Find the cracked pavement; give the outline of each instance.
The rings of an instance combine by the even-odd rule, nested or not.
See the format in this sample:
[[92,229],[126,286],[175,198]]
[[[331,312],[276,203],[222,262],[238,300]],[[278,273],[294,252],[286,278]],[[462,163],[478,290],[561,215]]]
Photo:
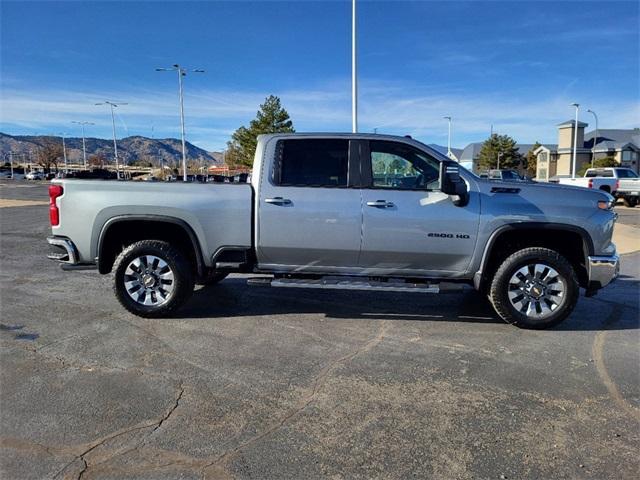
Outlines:
[[[484,299],[474,292],[444,295],[316,291],[247,286],[241,276],[233,276],[218,285],[197,290],[189,304],[174,318],[158,320],[136,318],[120,308],[112,294],[110,277],[91,271],[65,272],[46,258],[47,206],[1,207],[0,444],[0,479],[40,479],[385,478],[636,478],[640,472],[640,392],[639,305],[640,253],[623,256],[622,278],[593,299],[581,298],[573,315],[555,330],[523,331],[500,322]],[[36,201],[46,198],[45,186],[0,186],[1,198]]]

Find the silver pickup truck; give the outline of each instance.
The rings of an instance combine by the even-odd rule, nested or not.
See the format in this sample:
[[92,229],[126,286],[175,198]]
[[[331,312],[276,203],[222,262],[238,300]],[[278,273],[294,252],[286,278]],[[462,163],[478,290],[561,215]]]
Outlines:
[[230,272],[270,274],[260,280],[276,287],[357,289],[427,293],[467,284],[486,294],[500,317],[520,327],[541,328],[557,324],[572,313],[582,286],[590,296],[616,278],[620,263],[611,239],[616,216],[612,210],[613,198],[603,191],[530,183],[511,183],[479,178],[431,148],[408,137],[355,134],[277,134],[259,136],[251,184],[138,183],[111,181],[55,180],[50,187],[51,258],[64,263],[67,269],[95,265],[101,274],[113,273],[115,295],[124,308],[141,317],[168,316],[189,299],[195,285],[219,282]]

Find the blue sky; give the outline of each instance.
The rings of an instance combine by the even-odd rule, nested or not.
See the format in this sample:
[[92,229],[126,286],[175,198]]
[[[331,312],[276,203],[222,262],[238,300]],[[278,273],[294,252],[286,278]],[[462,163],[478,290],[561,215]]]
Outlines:
[[[188,140],[208,150],[221,149],[234,129],[253,118],[259,104],[268,94],[279,94],[298,131],[348,131],[350,127],[350,1],[294,2],[1,2],[1,93],[0,131],[11,134],[80,133],[71,120],[96,122],[86,130],[88,136],[109,137],[112,129],[107,109],[93,104],[107,99],[129,103],[119,109],[117,121],[118,136],[179,137],[176,74],[154,72],[155,68],[177,63],[207,71],[187,76],[185,83],[185,108]],[[573,117],[569,103],[576,101],[584,105],[580,119],[593,124],[585,109],[597,111],[602,129],[640,127],[639,2],[589,1],[412,2],[360,0],[359,27],[360,130],[412,135],[428,143],[446,144],[446,114],[454,117],[453,144],[458,147],[487,138],[491,126],[523,143],[556,142],[556,124]]]

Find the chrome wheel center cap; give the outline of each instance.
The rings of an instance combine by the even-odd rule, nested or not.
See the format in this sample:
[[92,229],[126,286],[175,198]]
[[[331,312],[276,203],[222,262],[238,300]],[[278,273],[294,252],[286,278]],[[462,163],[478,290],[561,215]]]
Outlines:
[[153,275],[149,274],[145,274],[142,279],[143,283],[146,288],[150,288],[154,286],[156,282],[155,278]]

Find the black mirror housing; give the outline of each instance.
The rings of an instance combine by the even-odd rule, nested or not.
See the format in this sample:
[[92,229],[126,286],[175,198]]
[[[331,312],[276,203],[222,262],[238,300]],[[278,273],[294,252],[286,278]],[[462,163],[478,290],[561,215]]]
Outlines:
[[459,206],[464,206],[468,204],[469,198],[468,188],[466,183],[459,173],[459,166],[454,162],[447,161],[440,164],[440,175],[441,191],[445,194],[458,197],[459,198],[453,200],[454,205]]

